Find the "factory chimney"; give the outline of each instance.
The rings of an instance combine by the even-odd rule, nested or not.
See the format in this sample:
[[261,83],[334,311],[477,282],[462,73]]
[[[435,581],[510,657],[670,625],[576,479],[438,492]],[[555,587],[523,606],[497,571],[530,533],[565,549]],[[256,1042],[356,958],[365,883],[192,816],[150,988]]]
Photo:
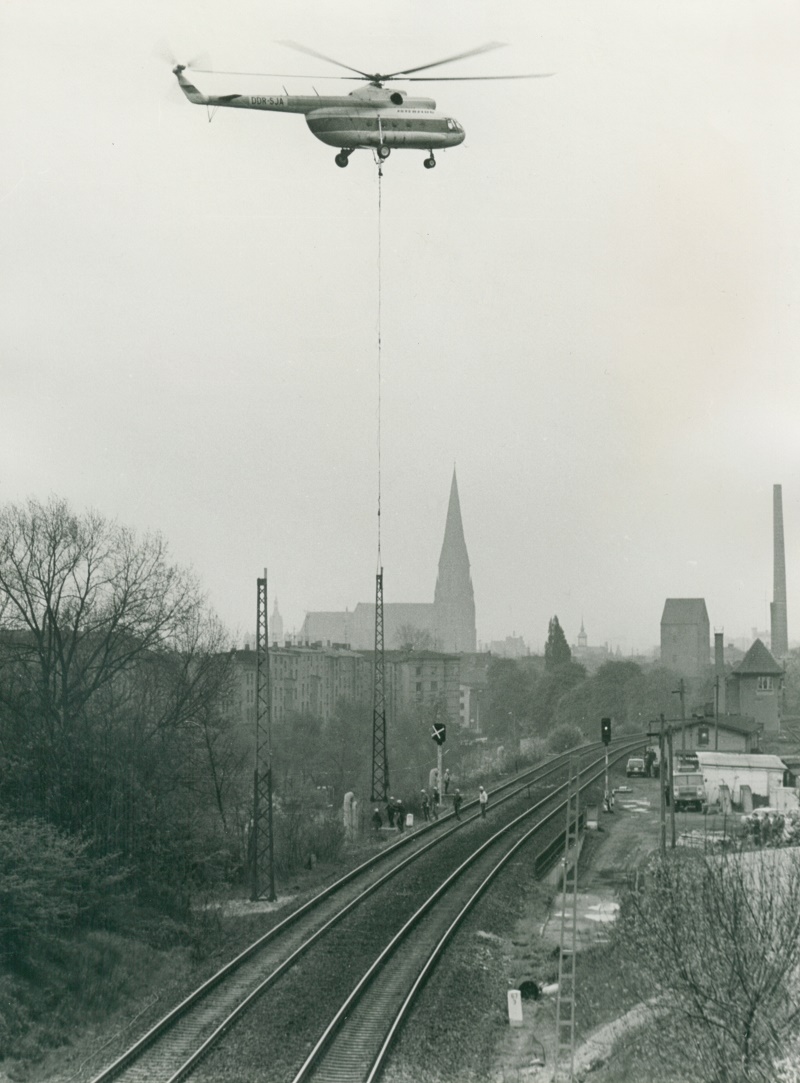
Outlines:
[[788,633],[784,534],[782,504],[782,486],[776,483],[773,487],[773,542],[774,546],[773,567],[773,600],[770,606],[771,632],[771,652],[776,659],[785,658],[788,653]]
[[724,652],[724,632],[714,632],[714,661],[715,683],[715,713],[717,716],[726,714],[726,698]]

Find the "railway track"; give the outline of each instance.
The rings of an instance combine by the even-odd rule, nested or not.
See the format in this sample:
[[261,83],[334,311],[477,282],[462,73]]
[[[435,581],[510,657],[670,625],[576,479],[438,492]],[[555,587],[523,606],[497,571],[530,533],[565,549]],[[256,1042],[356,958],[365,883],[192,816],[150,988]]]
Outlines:
[[[565,799],[554,804],[552,795],[536,803],[488,839],[436,888],[380,953],[342,1004],[296,1075],[292,1083],[374,1083],[383,1067],[396,1037],[434,965],[465,917],[508,861],[525,845],[539,837],[542,854],[552,854],[554,839],[560,841]],[[582,791],[603,777],[603,762],[599,758],[590,768]],[[628,753],[624,750],[614,753],[617,760]],[[567,789],[564,783],[556,793]]]
[[[171,1083],[188,1077],[209,1051],[258,998],[285,976],[309,950],[366,900],[404,870],[441,845],[478,816],[476,800],[464,804],[461,822],[454,821],[452,812],[440,816],[439,820],[418,829],[350,872],[296,910],[209,979],[169,1013],[126,1052],[94,1078],[93,1083],[108,1083],[112,1080]],[[541,786],[555,791],[558,774],[564,772],[570,752],[536,768],[531,768],[508,780],[491,793],[493,809]],[[588,756],[601,745],[584,745],[583,754]],[[631,742],[618,755],[624,755]]]

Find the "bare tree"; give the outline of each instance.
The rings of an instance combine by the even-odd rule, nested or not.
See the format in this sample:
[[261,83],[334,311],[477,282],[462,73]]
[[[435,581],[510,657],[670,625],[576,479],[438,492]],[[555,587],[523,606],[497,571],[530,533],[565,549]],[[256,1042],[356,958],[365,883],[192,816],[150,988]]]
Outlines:
[[398,627],[394,636],[393,647],[403,650],[421,650],[432,651],[437,649],[436,641],[430,630],[422,628],[412,623],[404,623]]
[[225,632],[210,613],[193,575],[170,562],[164,540],[156,534],[137,538],[133,532],[92,512],[78,515],[61,499],[0,508],[0,802],[17,816],[44,818],[64,829],[90,836],[99,851],[117,851],[149,866],[155,879],[170,871],[189,834],[201,790],[208,796],[220,782],[210,730],[222,727],[221,701],[227,689],[230,669]]
[[730,1083],[775,1080],[777,1065],[794,1039],[800,1015],[800,860],[792,850],[768,850],[713,857],[680,850],[655,864],[645,890],[632,892],[627,896],[619,943],[631,955],[632,966],[648,996],[656,985],[668,1010],[667,1021],[659,1023],[655,1039],[668,1037],[670,1060],[689,1054],[701,1072],[691,1077]]

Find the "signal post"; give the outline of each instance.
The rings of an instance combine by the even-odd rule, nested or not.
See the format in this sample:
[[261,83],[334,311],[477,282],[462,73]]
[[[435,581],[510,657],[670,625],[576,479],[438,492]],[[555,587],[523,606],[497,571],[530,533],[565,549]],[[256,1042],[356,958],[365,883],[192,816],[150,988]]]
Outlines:
[[446,723],[433,722],[432,727],[431,736],[437,747],[437,776],[438,780],[437,787],[439,795],[439,805],[442,806],[443,788],[443,745],[446,739]]
[[611,738],[611,718],[604,716],[601,720],[601,738],[604,744],[604,803],[607,810],[611,808],[610,802],[609,779],[609,759],[608,750]]

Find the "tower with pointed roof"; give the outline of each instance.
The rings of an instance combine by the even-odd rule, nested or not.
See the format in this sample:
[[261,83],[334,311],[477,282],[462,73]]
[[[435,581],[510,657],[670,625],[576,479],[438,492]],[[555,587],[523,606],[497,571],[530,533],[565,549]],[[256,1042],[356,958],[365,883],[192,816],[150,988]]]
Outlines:
[[274,600],[274,606],[270,622],[270,632],[273,642],[283,643],[284,631],[283,620],[280,614],[278,606],[277,595]]
[[444,538],[440,555],[434,599],[435,636],[440,649],[449,652],[476,652],[475,602],[469,562],[462,521],[456,474],[454,468],[451,486]]

